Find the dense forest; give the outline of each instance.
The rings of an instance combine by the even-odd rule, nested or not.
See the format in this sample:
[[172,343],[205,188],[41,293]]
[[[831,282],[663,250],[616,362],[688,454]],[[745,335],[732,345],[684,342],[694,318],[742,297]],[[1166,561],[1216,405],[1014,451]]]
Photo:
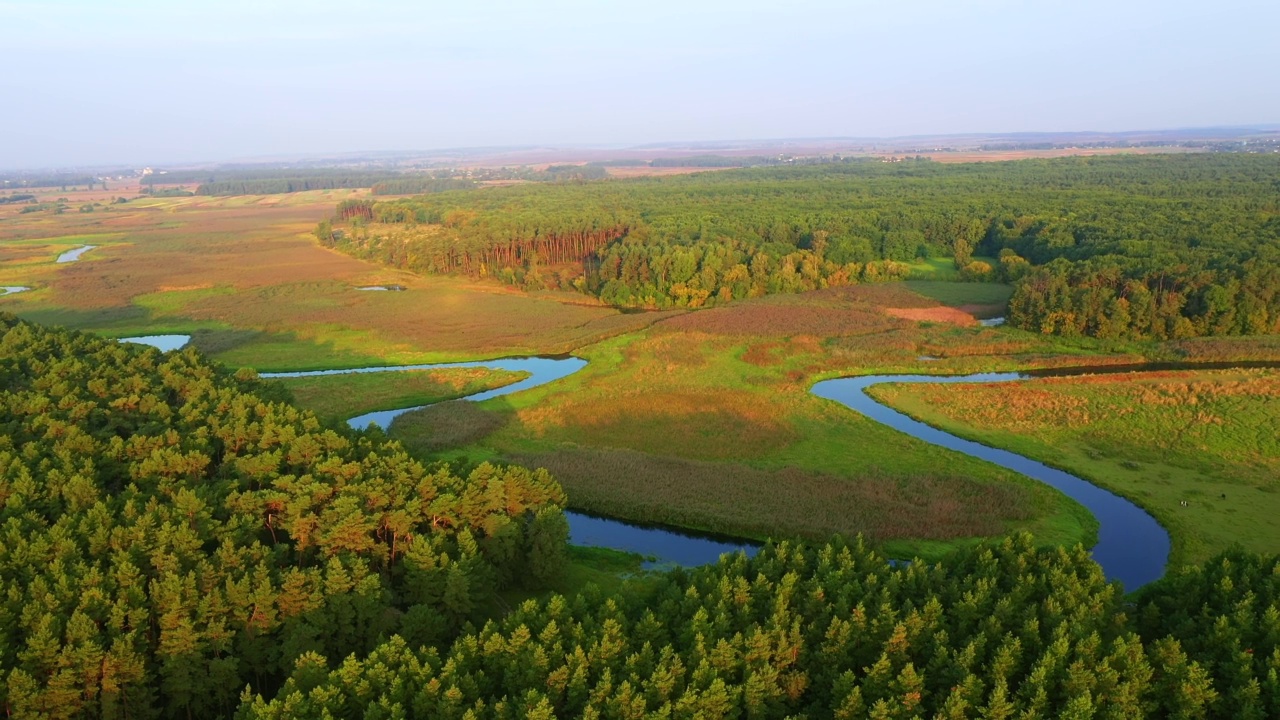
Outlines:
[[892,563],[858,541],[833,540],[819,547],[775,542],[753,559],[729,555],[717,565],[643,576],[611,595],[593,587],[572,596],[551,595],[506,608],[497,593],[505,587],[547,587],[565,570],[567,530],[561,490],[545,472],[481,465],[464,476],[416,461],[379,435],[327,427],[281,400],[282,391],[245,370],[232,373],[188,349],[168,353],[0,317],[0,706],[14,718],[558,718],[1141,718],[1268,718],[1280,715],[1280,558],[1231,553],[1172,575],[1126,598],[1082,549],[1040,548],[1026,535],[977,545],[936,564]]
[[365,659],[349,658],[330,671],[322,656],[304,657],[274,701],[254,697],[239,713],[242,718],[344,717],[497,718],[671,718],[1004,719],[1269,718],[1280,716],[1280,559],[1232,554],[1178,574],[1130,604],[1082,550],[1038,550],[1024,537],[965,551],[945,564],[893,566],[861,545],[836,541],[815,549],[778,543],[751,560],[740,554],[694,572],[672,572],[642,592],[608,598],[595,593],[523,604],[518,610],[456,640],[450,648],[418,648],[398,639],[381,646]]
[[248,370],[230,374],[190,350],[172,353],[36,326],[0,314],[0,696],[6,717],[226,717],[246,687],[267,695],[289,677],[298,661],[319,654],[334,658],[363,656],[394,635],[416,646],[447,643],[471,621],[493,611],[499,589],[550,583],[564,569],[567,532],[562,491],[546,473],[481,465],[463,478],[444,467],[427,469],[392,443],[324,428],[313,415],[272,398],[274,385],[261,385]]
[[1263,155],[1190,154],[1083,158],[966,164],[854,161],[799,167],[770,167],[673,177],[497,188],[378,202],[365,213],[317,229],[321,242],[352,254],[415,271],[493,277],[519,287],[576,289],[620,306],[696,307],[761,295],[904,277],[909,262],[926,257],[950,258],[963,279],[1014,282],[1009,318],[1013,325],[1039,332],[1110,337],[1172,337],[1280,332],[1280,159]]

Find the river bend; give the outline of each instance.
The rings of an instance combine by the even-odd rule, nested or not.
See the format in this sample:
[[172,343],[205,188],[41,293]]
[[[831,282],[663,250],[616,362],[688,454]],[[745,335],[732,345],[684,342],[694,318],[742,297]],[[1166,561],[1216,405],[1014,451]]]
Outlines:
[[[1162,576],[1170,550],[1170,537],[1151,515],[1131,501],[1069,473],[1016,454],[959,437],[920,422],[875,401],[864,390],[877,383],[981,383],[1019,381],[1033,376],[1025,373],[986,373],[960,376],[882,375],[844,378],[819,382],[811,390],[817,396],[836,401],[867,417],[926,442],[982,459],[1056,488],[1088,509],[1099,522],[1098,541],[1091,552],[1109,578],[1119,580],[1131,591]],[[721,552],[743,550],[754,553],[755,546],[720,538],[687,535],[664,528],[646,527],[569,512],[572,539],[577,544],[599,545],[654,556],[659,562],[685,564],[713,562]],[[529,373],[529,377],[502,387],[466,396],[464,400],[477,402],[526,390],[566,377],[586,367],[587,361],[574,357],[527,357],[485,361],[291,372],[261,373],[264,378],[309,377],[341,374],[464,368],[487,368]],[[360,430],[372,424],[386,428],[400,415],[426,406],[418,406],[372,412],[349,419],[351,426]]]
[[1099,522],[1098,542],[1092,549],[1093,558],[1100,564],[1109,579],[1120,580],[1129,592],[1159,578],[1164,574],[1170,550],[1169,534],[1151,515],[1131,501],[1069,473],[1017,454],[956,436],[914,419],[874,400],[865,392],[870,386],[882,383],[987,383],[1025,380],[1035,376],[1023,373],[981,373],[961,376],[879,375],[844,378],[819,382],[811,389],[815,395],[838,402],[869,418],[924,441],[990,462],[1054,487],[1088,509]]

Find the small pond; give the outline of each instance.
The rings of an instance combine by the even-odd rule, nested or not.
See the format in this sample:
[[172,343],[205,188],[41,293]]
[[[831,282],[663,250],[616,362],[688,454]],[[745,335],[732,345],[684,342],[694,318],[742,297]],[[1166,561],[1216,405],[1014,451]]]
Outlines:
[[93,245],[86,245],[75,249],[66,251],[60,254],[57,258],[56,263],[68,263],[77,261],[84,253],[97,247]]
[[172,350],[176,350],[185,346],[191,339],[191,335],[173,334],[166,335],[153,335],[119,338],[119,342],[140,344],[152,346],[166,352]]
[[1002,316],[998,317],[988,318],[979,320],[979,325],[986,327],[992,327],[1004,325],[1006,322],[1006,318]]
[[25,286],[0,286],[0,297],[7,295],[16,294],[30,290],[32,288]]

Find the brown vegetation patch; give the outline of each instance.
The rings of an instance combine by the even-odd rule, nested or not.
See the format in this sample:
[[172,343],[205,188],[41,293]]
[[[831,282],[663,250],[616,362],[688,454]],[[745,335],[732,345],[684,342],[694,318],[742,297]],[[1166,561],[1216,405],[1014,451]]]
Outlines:
[[704,343],[708,339],[706,335],[693,333],[667,333],[653,335],[628,345],[623,350],[623,354],[629,363],[637,363],[656,361],[666,373],[674,372],[681,368],[697,368],[705,366],[707,362]]
[[927,308],[885,308],[884,312],[891,316],[906,320],[948,323],[961,326],[973,326],[978,324],[977,319],[971,314],[960,308],[940,306]]
[[1208,337],[1177,341],[1171,344],[1172,349],[1188,362],[1231,362],[1244,360],[1263,361],[1280,361],[1280,336],[1270,336],[1236,337]]
[[[330,342],[335,335],[348,333],[364,345],[347,350],[371,356],[397,352],[398,361],[413,362],[412,353],[451,353],[473,357],[540,352],[566,352],[624,332],[640,329],[678,312],[625,314],[570,293],[538,293],[535,297],[507,290],[499,284],[444,278],[425,278],[385,269],[320,247],[310,233],[317,222],[331,214],[339,193],[313,192],[270,197],[141,199],[113,207],[110,212],[49,214],[0,215],[0,239],[34,239],[25,247],[0,243],[0,269],[13,258],[54,256],[66,246],[45,244],[41,239],[114,232],[113,241],[87,255],[83,261],[66,265],[41,264],[38,271],[4,283],[47,286],[41,302],[88,326],[100,325],[106,311],[137,310],[137,321],[151,320],[161,324],[215,323],[240,330],[290,334],[300,344]],[[399,284],[409,289],[401,293],[364,293],[353,288],[365,284]],[[141,308],[135,303],[138,296],[185,292],[190,296],[161,297]],[[234,292],[197,292],[213,288],[225,288]]]
[[656,327],[662,330],[709,333],[719,335],[785,337],[800,335],[825,337],[880,332],[898,326],[893,320],[884,316],[875,305],[873,294],[857,288],[840,288],[796,295],[768,297],[690,313],[664,321]]
[[540,406],[519,410],[518,421],[535,436],[553,434],[587,445],[631,449],[668,455],[716,460],[758,457],[791,444],[799,438],[796,431],[778,415],[775,408],[744,391],[720,392],[693,389],[683,390],[664,388],[657,390],[637,386],[605,400],[568,401],[552,406]]
[[722,464],[661,457],[627,450],[605,449],[566,449],[552,452],[515,454],[509,460],[529,467],[546,467],[566,489],[572,507],[631,519],[763,537],[784,526],[805,537],[822,540],[835,533],[866,536],[877,541],[911,538],[944,540],[1000,534],[1010,522],[1029,518],[1027,490],[1011,484],[984,484],[968,478],[897,478],[870,476],[848,479],[789,468],[771,472],[737,464]]
[[429,406],[400,416],[392,423],[388,434],[394,439],[398,440],[412,453],[426,455],[479,442],[503,426],[507,420],[507,416],[482,409],[475,403],[463,400],[457,400]]
[[955,308],[976,318],[981,319],[1000,317],[1006,312],[1007,306],[1003,303],[996,303],[984,304],[971,303],[959,305]]

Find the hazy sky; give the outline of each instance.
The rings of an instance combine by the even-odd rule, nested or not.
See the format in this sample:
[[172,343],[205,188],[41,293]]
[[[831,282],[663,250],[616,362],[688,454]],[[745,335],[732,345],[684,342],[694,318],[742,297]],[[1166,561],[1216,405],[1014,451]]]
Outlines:
[[1276,0],[1036,0],[667,1],[390,2],[237,0],[0,0],[0,167],[216,160],[280,154],[530,144],[613,143],[1039,130],[1123,130],[1280,122],[1280,3]]

